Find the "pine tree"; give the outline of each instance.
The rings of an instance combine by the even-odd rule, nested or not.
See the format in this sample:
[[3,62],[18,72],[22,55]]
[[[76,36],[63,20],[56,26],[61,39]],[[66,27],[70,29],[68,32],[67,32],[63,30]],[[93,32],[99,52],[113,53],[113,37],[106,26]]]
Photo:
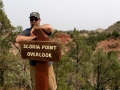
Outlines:
[[[110,88],[110,85],[113,85],[115,87],[119,87],[120,85],[118,84],[120,84],[119,77],[118,77],[120,74],[120,63],[118,62],[117,55],[113,54],[114,53],[108,54],[101,49],[100,49],[94,54],[93,63],[93,79],[94,89],[97,90],[103,90],[107,88]],[[111,87],[111,90],[115,90],[117,89],[112,89]],[[119,82],[116,82],[116,80],[119,81]]]
[[70,59],[74,61],[73,65],[74,69],[74,72],[71,73],[74,73],[72,78],[74,83],[73,86],[76,90],[82,89],[86,89],[90,88],[88,89],[90,90],[91,85],[89,81],[87,80],[91,77],[89,77],[91,72],[91,68],[92,70],[91,66],[92,50],[90,46],[87,46],[85,39],[85,37],[84,36],[80,36],[79,30],[78,32],[75,27],[74,30],[71,36],[73,37],[72,40],[73,38],[73,42],[70,42],[68,46],[69,46],[70,49],[68,53],[69,53],[69,57],[72,58]]
[[10,31],[14,28],[11,24],[10,21],[5,13],[4,8],[3,2],[1,0],[0,3],[0,34],[2,35]]
[[[5,13],[4,9],[3,5],[4,6],[2,1],[0,1],[0,86],[3,86],[6,90],[8,86],[9,87],[18,87],[18,86],[22,87],[28,85],[29,81],[29,70],[28,72],[29,67],[28,66],[27,67],[28,63],[27,61],[23,61],[20,56],[21,55],[15,55],[11,52],[10,51],[11,46],[11,42],[14,43],[13,41],[14,41],[16,35],[21,31],[22,31],[22,27],[20,26],[16,27],[16,29],[11,25],[10,21]],[[16,30],[18,31],[15,31]]]
[[54,63],[54,67],[56,78],[58,88],[56,89],[60,90],[64,90],[62,89],[67,90],[73,90],[73,85],[72,87],[73,82],[72,82],[70,77],[71,75],[72,69],[73,71],[72,64],[72,60],[71,62],[67,54],[64,55],[62,55],[60,62],[56,63]]

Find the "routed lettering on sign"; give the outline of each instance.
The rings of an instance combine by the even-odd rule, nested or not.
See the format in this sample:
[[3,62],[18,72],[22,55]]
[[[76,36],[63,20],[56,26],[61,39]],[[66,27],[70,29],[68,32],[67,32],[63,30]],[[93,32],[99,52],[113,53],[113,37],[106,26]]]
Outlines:
[[34,56],[38,57],[36,56],[41,57],[45,57],[52,58],[52,54],[50,53],[45,53],[33,52],[27,52],[27,56]]
[[61,56],[61,47],[60,43],[56,42],[44,41],[31,41],[29,42],[22,42],[21,45],[21,55],[23,59],[37,60],[44,61],[59,61]]

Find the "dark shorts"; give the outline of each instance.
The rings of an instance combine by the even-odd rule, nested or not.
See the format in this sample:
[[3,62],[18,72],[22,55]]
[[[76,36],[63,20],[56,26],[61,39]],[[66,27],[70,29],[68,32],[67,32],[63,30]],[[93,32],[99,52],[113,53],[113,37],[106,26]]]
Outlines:
[[[33,66],[36,66],[36,60],[29,60],[29,64]],[[49,66],[50,65],[54,62],[49,62]]]
[[36,66],[36,61],[34,60],[29,60],[29,64],[33,66]]

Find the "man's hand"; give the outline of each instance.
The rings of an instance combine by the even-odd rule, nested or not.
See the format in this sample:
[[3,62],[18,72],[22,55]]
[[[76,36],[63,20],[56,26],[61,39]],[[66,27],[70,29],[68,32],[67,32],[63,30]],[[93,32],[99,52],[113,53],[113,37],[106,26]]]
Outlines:
[[36,38],[38,36],[29,36],[28,41],[30,41]]
[[35,31],[34,27],[33,27],[30,32],[30,36],[35,36]]
[[45,25],[37,26],[33,27],[30,32],[31,37],[32,36],[35,36],[35,30],[42,30],[49,34],[50,33],[52,32],[52,27],[48,24],[43,24]]

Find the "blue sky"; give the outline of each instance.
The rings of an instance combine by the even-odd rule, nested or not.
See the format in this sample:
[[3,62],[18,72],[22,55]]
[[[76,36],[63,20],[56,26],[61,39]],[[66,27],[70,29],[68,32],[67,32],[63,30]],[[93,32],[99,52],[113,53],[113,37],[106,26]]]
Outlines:
[[118,21],[120,21],[120,0],[23,0],[2,0],[4,5],[4,8],[5,12],[10,20],[12,25],[16,27],[17,26],[19,25],[23,27],[23,29],[30,27],[29,18],[29,14],[34,11],[39,12],[41,17],[41,25],[44,24],[48,23],[49,24],[54,28],[56,29],[65,31],[66,30],[73,30],[74,26],[75,27],[79,30],[84,30],[82,29],[91,30],[96,30],[97,28],[101,28],[105,29],[112,25]]

